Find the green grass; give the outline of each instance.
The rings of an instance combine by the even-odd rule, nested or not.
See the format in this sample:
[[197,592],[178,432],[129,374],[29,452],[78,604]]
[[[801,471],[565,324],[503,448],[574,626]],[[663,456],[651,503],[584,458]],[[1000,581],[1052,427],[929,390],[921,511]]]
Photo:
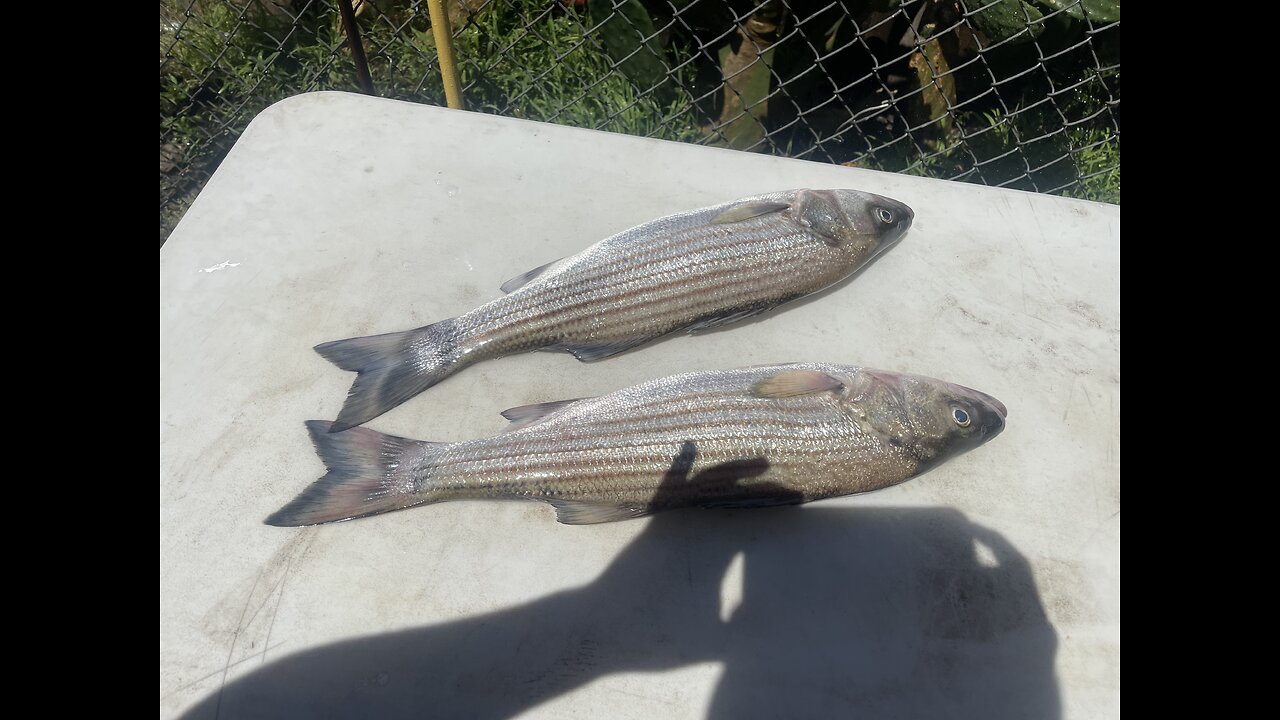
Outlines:
[[1120,204],[1120,146],[1118,138],[1099,130],[1077,130],[1072,133],[1072,144],[1079,149],[1075,156],[1075,164],[1080,178],[1078,182],[1062,191],[1064,195],[1083,199]]
[[[584,33],[590,22],[578,13],[551,10],[552,5],[542,0],[515,0],[498,11],[484,10],[463,25],[454,41],[467,109],[507,116],[672,140],[690,141],[699,138],[699,130],[686,94],[658,90],[647,94],[623,72],[614,68],[597,35]],[[387,93],[406,99],[431,99],[443,104],[443,90],[434,58],[436,48],[430,31],[414,29],[410,43],[395,43],[391,37],[370,36],[374,47],[385,48],[379,61],[389,77],[393,68],[397,70]],[[670,76],[667,83],[690,85],[693,79],[690,65]],[[426,78],[420,87],[411,87],[399,78]],[[530,18],[535,32],[529,32]]]
[[[693,55],[689,38],[676,34],[640,47],[645,56],[623,61],[625,38],[616,33],[628,27],[614,19],[592,33],[587,13],[568,10],[550,0],[493,0],[469,18],[463,6],[477,7],[482,0],[462,0],[454,9],[458,31],[456,45],[467,108],[483,112],[678,141],[709,142],[705,128],[716,119],[720,69],[710,60],[669,67]],[[297,20],[264,2],[211,0],[161,0],[161,243],[252,117],[277,100],[316,89],[359,90],[334,2],[309,3]],[[1116,68],[1047,105],[1035,103],[1037,89],[1027,87],[1008,118],[988,107],[959,114],[954,121],[913,138],[901,137],[901,122],[887,123],[879,130],[867,124],[837,144],[832,160],[915,174],[962,178],[1119,204],[1119,139],[1099,96],[1119,97],[1118,34]],[[425,7],[405,2],[382,0],[361,14],[359,21],[376,91],[381,96],[444,105],[443,91]],[[796,140],[803,151],[808,130],[787,121],[783,113],[771,141],[784,151]],[[848,119],[828,110],[805,117],[820,136]],[[797,98],[805,106],[822,104],[829,85],[814,74],[810,96]],[[1061,129],[1062,116],[1095,120]],[[628,0],[627,13],[645,13],[642,0]],[[788,102],[781,95],[773,104],[785,110]],[[789,93],[806,92],[802,83],[790,87]],[[666,81],[650,91],[654,75]],[[691,97],[706,95],[696,108]],[[792,41],[792,54],[805,48]],[[869,156],[866,142],[878,148]],[[1058,87],[1072,87],[1060,78]]]
[[[252,4],[241,12],[221,2],[198,2],[180,31],[173,30],[185,18],[178,0],[161,2],[161,150],[182,159],[172,171],[161,173],[161,243],[252,116],[273,103],[294,94],[319,89],[357,91],[352,63],[342,44],[344,37],[333,3],[321,3],[299,18],[296,29],[289,17],[269,13]],[[613,64],[597,38],[584,32],[586,18],[563,10],[551,12],[552,4],[541,0],[516,0],[492,5],[462,24],[455,42],[468,110],[687,142],[701,137],[687,94],[661,89],[647,94]],[[380,15],[372,7],[359,18],[375,90],[382,96],[444,105],[443,89],[427,15],[402,6]],[[678,83],[693,83],[691,64],[671,74]]]

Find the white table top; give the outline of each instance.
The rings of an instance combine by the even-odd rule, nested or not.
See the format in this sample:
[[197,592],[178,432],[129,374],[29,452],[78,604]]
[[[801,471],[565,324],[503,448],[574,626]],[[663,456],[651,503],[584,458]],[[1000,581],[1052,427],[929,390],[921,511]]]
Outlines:
[[[567,128],[338,93],[318,93],[284,100],[255,119],[160,252],[160,717],[400,717],[1119,717],[1120,707],[1120,209],[1095,203]],[[917,216],[907,238],[853,281],[747,325],[703,336],[677,336],[592,365],[560,353],[525,354],[477,364],[369,424],[373,429],[419,439],[459,441],[500,431],[508,406],[598,394],[677,372],[791,361],[831,361],[932,375],[990,392],[1009,407],[1008,429],[993,442],[906,484],[870,495],[773,510],[684,511],[600,526],[562,527],[542,503],[452,502],[319,528],[277,529],[261,522],[323,473],[302,421],[335,417],[353,378],[310,350],[322,341],[415,327],[464,312],[496,296],[502,281],[651,218],[759,193],[801,187],[850,187],[884,194],[910,204]]]

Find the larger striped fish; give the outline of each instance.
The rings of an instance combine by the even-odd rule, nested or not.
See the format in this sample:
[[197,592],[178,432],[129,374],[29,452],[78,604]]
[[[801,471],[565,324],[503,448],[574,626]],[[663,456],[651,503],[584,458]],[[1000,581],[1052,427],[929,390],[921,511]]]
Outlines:
[[529,499],[554,504],[560,523],[581,524],[627,519],[677,507],[747,507],[797,503],[874,490],[903,482],[992,439],[1005,427],[1006,406],[984,393],[935,379],[841,365],[798,364],[676,375],[597,397],[508,409],[509,431],[493,437],[451,444],[414,441],[359,428],[331,435],[326,422],[308,422],[315,448],[330,472],[265,521],[277,526],[299,526],[338,521],[430,503],[468,499]]
[[323,343],[315,350],[341,368],[359,373],[331,433],[361,424],[398,405],[468,365],[482,360],[535,349],[565,350],[584,361],[605,358],[682,328],[692,333],[737,321],[830,286],[859,269],[901,237],[913,220],[913,210],[894,200],[854,190],[796,190],[759,196],[658,219],[607,238],[580,253],[525,273],[501,285],[506,295],[458,317],[409,331]]

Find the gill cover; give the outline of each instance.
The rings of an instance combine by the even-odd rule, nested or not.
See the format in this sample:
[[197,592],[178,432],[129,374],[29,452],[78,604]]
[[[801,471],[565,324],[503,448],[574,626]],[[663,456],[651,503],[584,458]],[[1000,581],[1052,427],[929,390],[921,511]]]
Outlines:
[[831,192],[803,190],[797,193],[796,199],[792,206],[792,211],[798,223],[821,237],[828,245],[837,246],[854,239],[856,233],[852,225],[841,209],[835,196]]

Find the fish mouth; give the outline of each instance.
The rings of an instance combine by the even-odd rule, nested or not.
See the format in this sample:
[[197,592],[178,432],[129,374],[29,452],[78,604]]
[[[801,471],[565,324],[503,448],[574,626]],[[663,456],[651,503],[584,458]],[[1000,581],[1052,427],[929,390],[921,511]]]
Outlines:
[[893,201],[897,207],[899,212],[899,218],[896,223],[903,234],[911,226],[914,220],[914,211],[907,205],[897,201]]
[[981,435],[985,443],[1002,432],[1006,424],[1007,408],[1003,402],[988,394],[980,391],[968,389],[988,412],[982,412],[981,427]]
[[976,419],[979,424],[979,434],[982,442],[989,441],[1004,430],[1008,413],[1007,407],[1003,402],[991,395],[981,391],[963,386],[951,384],[951,391],[959,397],[966,398],[976,405],[976,409],[980,410]]
[[894,246],[904,238],[911,226],[914,218],[914,212],[907,206],[895,201],[887,199],[885,204],[894,208],[896,219],[891,226],[882,226],[883,229],[878,232],[877,245],[875,252],[876,256]]
[[1002,421],[1007,418],[1008,411],[1004,403],[992,396],[981,391],[971,390],[981,400],[997,412]]
[[909,206],[899,201],[888,198],[881,197],[882,203],[893,209],[896,220],[890,225],[883,234],[885,247],[892,245],[902,238],[911,227],[915,218],[914,211]]
[[[974,403],[980,425],[981,435],[986,441],[998,434],[1004,429],[1008,413],[1007,407],[1002,401],[987,393],[965,386],[944,382],[950,393],[956,397],[966,399]],[[911,376],[889,371],[863,369],[862,372],[872,381],[888,387],[900,396],[904,391],[903,383],[906,378],[922,379],[917,376]],[[925,382],[939,382],[925,378]]]
[[991,411],[1002,420],[1006,418],[1008,413],[1006,405],[1001,401],[987,393],[968,387],[952,383],[947,383],[950,387],[951,392],[960,397],[974,401],[981,406]]

